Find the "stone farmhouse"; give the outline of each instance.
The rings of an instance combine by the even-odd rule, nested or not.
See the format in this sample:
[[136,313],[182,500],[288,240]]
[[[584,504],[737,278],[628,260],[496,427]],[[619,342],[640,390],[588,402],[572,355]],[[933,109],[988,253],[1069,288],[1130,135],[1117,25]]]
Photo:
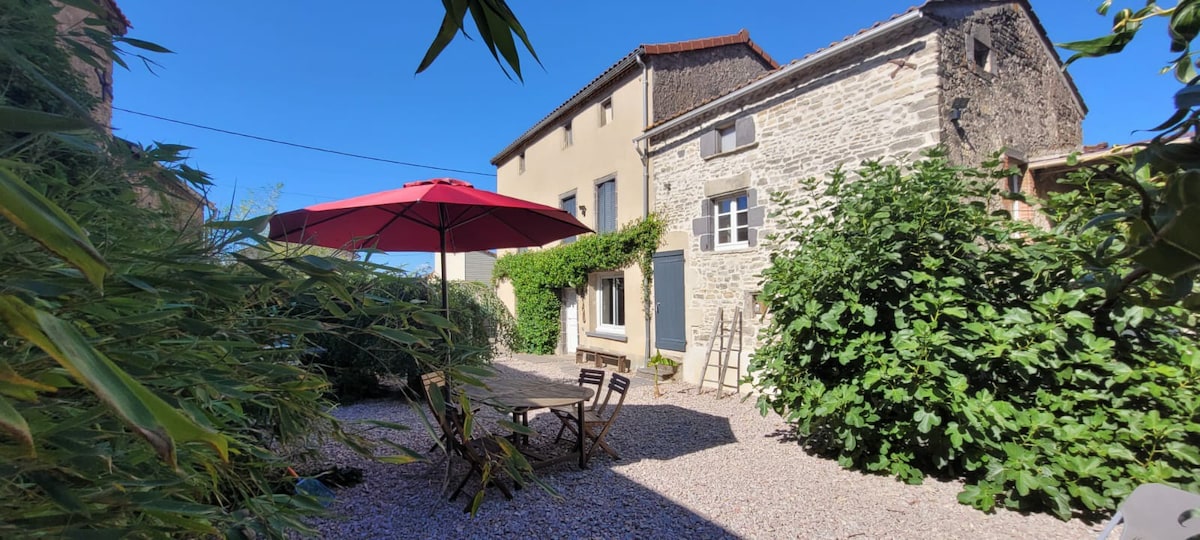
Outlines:
[[[637,148],[631,143],[650,124],[678,115],[780,67],[744,33],[677,43],[642,45],[627,54],[498,153],[491,161],[497,168],[497,192],[565,209],[599,233],[613,231],[648,214],[653,207],[649,162],[642,158],[646,147]],[[642,274],[637,264],[591,275],[585,290],[566,289],[560,292],[563,305],[559,351],[572,354],[578,346],[593,347],[641,359],[649,353],[650,330],[642,306]],[[511,310],[516,302],[510,285],[502,282],[499,293]]]
[[[1077,149],[1082,143],[1082,121],[1087,108],[1027,1],[931,0],[788,64],[761,74],[707,100],[653,116],[635,138],[636,147],[645,150],[650,206],[667,222],[667,231],[654,262],[654,322],[649,333],[627,332],[628,343],[643,339],[646,350],[659,350],[682,361],[683,379],[696,384],[704,375],[707,347],[718,309],[744,311],[742,372],[766,322],[758,304],[759,274],[770,260],[763,243],[774,227],[770,205],[770,192],[796,193],[798,180],[820,176],[839,165],[854,166],[866,159],[902,159],[941,144],[956,163],[977,164],[1003,147],[1008,164],[1020,166]],[[538,191],[513,190],[514,180],[500,163],[498,189],[505,194],[546,198],[573,188],[560,183],[541,185]],[[1008,189],[1034,191],[1030,174],[1008,178]],[[517,139],[507,152],[528,148],[528,139]],[[573,149],[577,156],[592,149],[580,144]]]
[[[113,99],[113,81],[114,63],[106,51],[83,37],[85,29],[96,30],[111,36],[124,36],[132,25],[114,0],[101,0],[94,3],[99,12],[93,12],[68,3],[52,2],[58,9],[55,16],[59,34],[84,44],[100,58],[105,59],[93,65],[77,57],[72,58],[71,65],[83,81],[88,92],[98,99],[92,110],[92,118],[103,126],[111,128]],[[182,181],[168,174],[162,174],[157,182],[165,188],[165,193],[156,193],[135,182],[139,205],[152,208],[166,208],[175,215],[179,228],[199,234],[207,213],[216,209],[203,195]],[[136,153],[143,149],[130,147],[130,151]]]

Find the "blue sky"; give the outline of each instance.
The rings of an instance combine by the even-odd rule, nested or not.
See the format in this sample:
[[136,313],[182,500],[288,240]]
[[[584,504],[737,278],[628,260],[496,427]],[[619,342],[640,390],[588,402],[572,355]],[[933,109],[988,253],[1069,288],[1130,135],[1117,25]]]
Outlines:
[[[154,58],[162,66],[151,73],[136,64],[115,74],[115,106],[213,127],[342,151],[486,174],[449,173],[337,156],[249,140],[115,111],[113,123],[120,136],[145,143],[157,141],[191,145],[190,164],[211,173],[216,183],[209,196],[219,207],[228,207],[252,191],[281,182],[280,211],[396,187],[410,181],[450,175],[485,189],[495,189],[490,157],[610,65],[642,43],[661,43],[734,33],[743,28],[775,59],[783,64],[909,8],[918,0],[844,0],[834,3],[746,0],[736,2],[676,1],[537,2],[509,0],[525,27],[544,67],[525,57],[525,83],[507,79],[481,42],[457,38],[426,73],[413,74],[442,18],[442,3],[436,0],[330,2],[309,0],[210,1],[119,0],[133,27],[128,36],[156,42],[176,52]],[[1178,84],[1158,71],[1170,58],[1162,24],[1155,24],[1122,56],[1082,60],[1069,69],[1091,111],[1084,124],[1085,143],[1122,142],[1143,138],[1132,131],[1153,127],[1172,113],[1171,97]],[[1105,34],[1111,22],[1093,11],[1099,0],[1032,0],[1034,9],[1056,43]],[[414,269],[433,263],[430,254],[402,254],[389,257],[391,263]],[[1115,5],[1137,7],[1138,2],[1116,0]]]

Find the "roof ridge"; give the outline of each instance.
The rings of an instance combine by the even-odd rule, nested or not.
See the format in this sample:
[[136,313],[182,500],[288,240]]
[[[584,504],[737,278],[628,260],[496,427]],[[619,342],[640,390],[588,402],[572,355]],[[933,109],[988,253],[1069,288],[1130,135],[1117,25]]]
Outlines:
[[[741,29],[738,33],[720,36],[660,44],[642,44],[610,66],[582,87],[540,120],[507,145],[489,161],[494,165],[499,165],[499,160],[513,153],[525,141],[547,126],[549,122],[575,105],[581,100],[625,70],[637,65],[637,58],[643,54],[651,55],[687,52],[720,46],[744,44],[768,64],[767,74],[779,69],[780,65],[758,45],[752,41],[746,29]],[[661,47],[668,47],[675,50],[655,49]]]
[[665,43],[649,44],[642,44],[639,49],[648,55],[678,53],[730,45],[744,44],[748,46],[768,63],[772,69],[778,69],[779,64],[756,43],[750,37],[749,31],[743,27],[739,32],[732,34]]

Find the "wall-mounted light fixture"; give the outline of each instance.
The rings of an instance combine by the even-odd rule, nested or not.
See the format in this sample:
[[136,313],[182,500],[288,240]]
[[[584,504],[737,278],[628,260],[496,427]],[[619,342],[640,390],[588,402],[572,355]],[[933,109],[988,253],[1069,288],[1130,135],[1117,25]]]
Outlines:
[[963,97],[958,97],[953,100],[951,106],[949,114],[949,119],[956,127],[960,127],[959,123],[971,98]]
[[578,205],[578,210],[581,216],[586,216],[587,211],[587,207],[584,205]]

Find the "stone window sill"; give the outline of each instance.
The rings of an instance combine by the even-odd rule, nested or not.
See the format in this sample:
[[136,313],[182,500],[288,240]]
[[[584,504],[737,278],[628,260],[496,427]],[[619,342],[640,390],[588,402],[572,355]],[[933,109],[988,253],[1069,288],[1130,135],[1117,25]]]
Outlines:
[[749,247],[747,244],[742,246],[730,247],[721,247],[715,248],[705,252],[708,253],[718,255],[748,253],[753,253],[757,251],[757,249],[753,247]]
[[625,335],[608,332],[586,332],[586,336],[596,338],[603,339],[625,343],[629,340]]
[[732,150],[724,151],[713,154],[703,158],[706,161],[731,155],[737,154],[750,149],[758,147],[758,141],[756,141],[736,148]]

